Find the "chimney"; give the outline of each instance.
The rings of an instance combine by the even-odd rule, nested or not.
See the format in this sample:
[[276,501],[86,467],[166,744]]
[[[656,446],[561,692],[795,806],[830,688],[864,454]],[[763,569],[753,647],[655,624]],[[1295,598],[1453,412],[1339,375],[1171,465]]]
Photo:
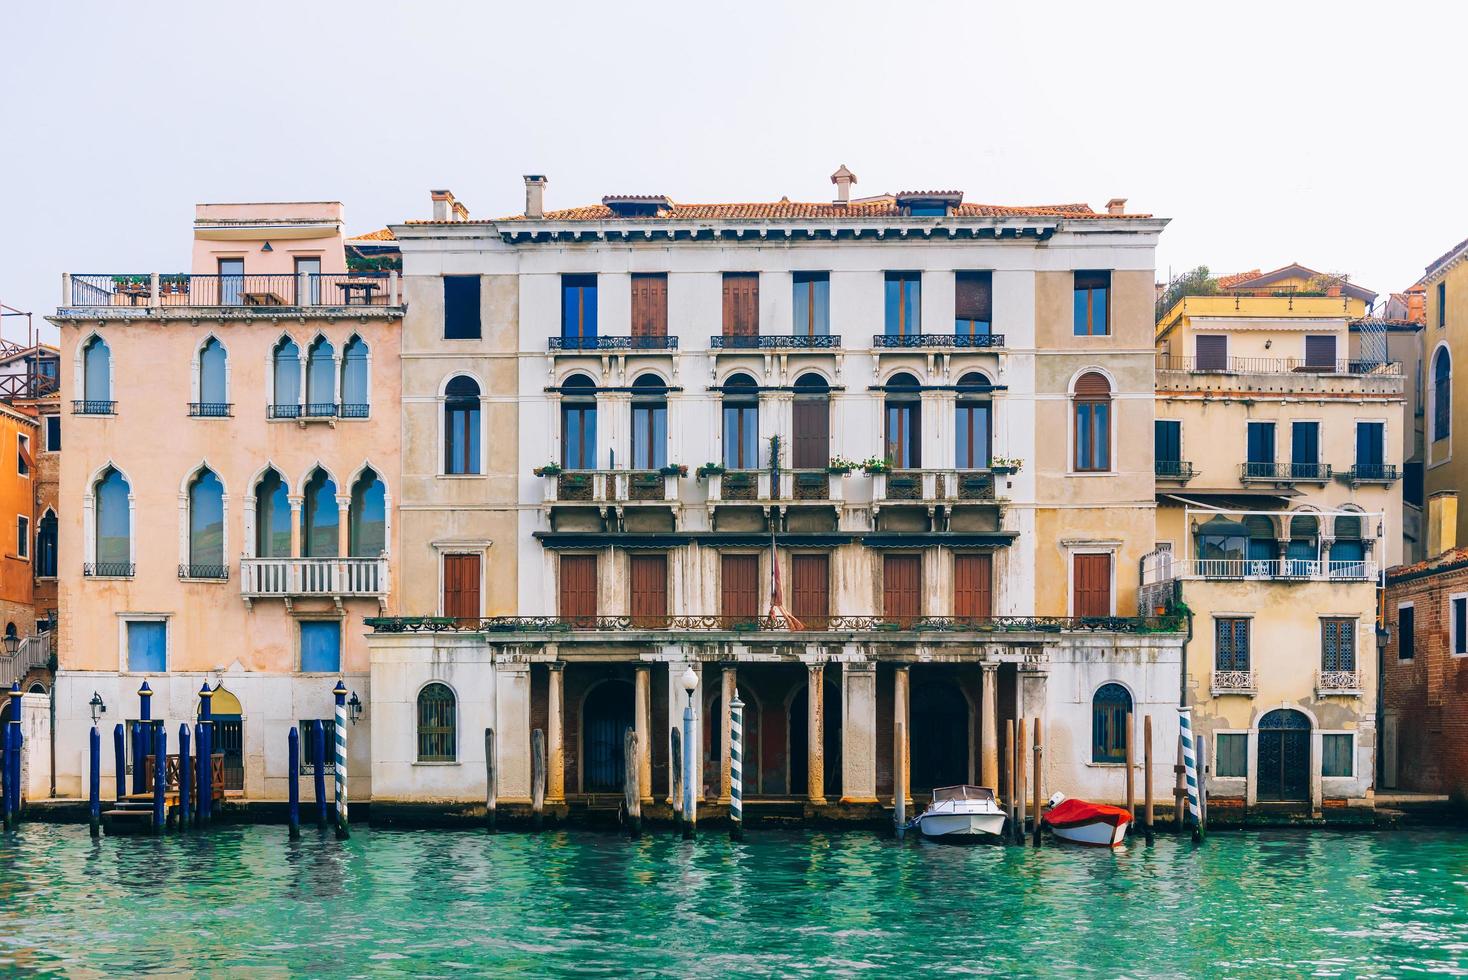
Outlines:
[[457,203],[450,189],[430,190],[432,205],[432,221],[447,221],[454,220],[453,213]]
[[1108,214],[1115,215],[1120,215],[1125,213],[1125,207],[1128,199],[1123,198],[1112,198],[1107,202],[1106,209]]
[[1427,541],[1426,558],[1432,558],[1456,548],[1456,538],[1458,499],[1457,491],[1446,490],[1432,493],[1427,501]]
[[524,175],[526,199],[524,216],[528,218],[539,219],[544,217],[544,206],[543,201],[544,189],[548,179],[542,175]]
[[845,206],[849,201],[850,185],[857,183],[857,178],[843,163],[830,178],[831,182],[837,186],[837,198],[834,203]]

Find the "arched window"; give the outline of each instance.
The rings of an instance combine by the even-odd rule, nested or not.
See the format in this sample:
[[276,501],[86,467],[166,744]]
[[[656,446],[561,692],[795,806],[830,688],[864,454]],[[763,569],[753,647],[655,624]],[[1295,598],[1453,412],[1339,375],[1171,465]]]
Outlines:
[[220,579],[228,577],[224,556],[224,518],[223,487],[216,474],[207,468],[198,473],[188,487],[189,544],[186,577]]
[[1247,530],[1248,539],[1247,548],[1247,557],[1251,563],[1249,574],[1267,574],[1267,570],[1258,568],[1254,563],[1278,559],[1278,543],[1273,519],[1266,515],[1254,514],[1246,517],[1243,522]]
[[1308,576],[1316,570],[1316,562],[1320,559],[1319,546],[1319,520],[1311,514],[1298,514],[1289,519],[1289,539],[1286,551],[1287,565],[1287,574],[1298,576]]
[[1363,538],[1363,517],[1352,514],[1336,516],[1333,523],[1334,535],[1329,554],[1330,564],[1329,569],[1331,577],[1346,578],[1361,578],[1365,573],[1366,542]]
[[594,384],[586,375],[578,374],[566,379],[561,386],[562,397],[561,410],[562,467],[572,470],[589,470],[597,467],[597,409]]
[[131,541],[130,486],[119,471],[109,466],[94,486],[95,528],[95,561],[92,574],[103,576],[130,576],[134,573],[131,558]]
[[956,467],[960,469],[987,469],[991,463],[992,438],[991,429],[991,403],[989,399],[990,380],[981,373],[971,372],[961,377],[958,384],[955,433],[956,445]]
[[1126,763],[1125,744],[1127,718],[1132,710],[1132,698],[1128,691],[1119,684],[1108,683],[1101,686],[1094,695],[1092,709],[1093,724],[1092,761],[1098,763]]
[[[808,372],[796,379],[792,413],[792,446],[791,467],[797,470],[824,470],[829,463],[830,391],[825,378],[815,372]],[[814,485],[823,485],[823,477]]]
[[386,552],[386,519],[385,486],[374,470],[367,468],[352,486],[349,516],[349,556],[375,558]]
[[38,524],[36,540],[36,576],[43,578],[55,578],[57,573],[58,521],[55,513],[48,509]]
[[443,684],[435,682],[427,685],[421,690],[417,698],[418,718],[417,722],[418,762],[456,761],[456,699],[451,689]]
[[739,373],[725,381],[722,413],[723,451],[723,465],[729,469],[757,469],[759,465],[758,440],[758,391],[754,380],[747,374]]
[[335,484],[324,470],[317,468],[306,482],[302,511],[302,525],[301,542],[304,557],[337,557],[339,553],[339,524],[340,518]]
[[368,359],[369,349],[365,341],[354,335],[344,347],[341,389],[341,417],[346,418],[366,418],[369,414]]
[[449,474],[476,474],[480,472],[481,447],[481,418],[480,387],[471,377],[457,376],[450,380],[445,388],[444,429],[445,450],[444,473]]
[[1451,427],[1451,357],[1447,348],[1442,346],[1437,352],[1433,367],[1433,441],[1449,438]]
[[1076,382],[1073,402],[1074,408],[1074,458],[1075,470],[1083,472],[1109,472],[1111,468],[1111,392],[1109,383],[1102,374],[1090,372],[1081,376]]
[[83,349],[83,412],[89,414],[109,414],[113,407],[110,349],[101,336],[94,336]]
[[223,345],[215,338],[210,337],[200,349],[198,356],[198,401],[194,408],[194,415],[205,417],[223,417],[229,414],[227,383],[227,353]]
[[316,417],[326,417],[336,414],[336,400],[334,348],[326,338],[318,336],[308,350],[306,386],[306,415]]
[[273,403],[270,408],[270,418],[298,418],[300,414],[301,388],[301,371],[299,349],[290,337],[284,337],[275,345],[273,356]]
[[632,397],[632,468],[643,470],[655,470],[667,465],[667,417],[666,384],[657,375],[643,375],[634,381]]
[[912,374],[904,372],[893,376],[886,384],[884,445],[885,455],[895,470],[921,468],[921,404],[919,398],[919,382]]
[[270,469],[262,476],[255,490],[256,514],[256,556],[264,558],[282,558],[291,556],[291,511],[286,483],[277,471]]

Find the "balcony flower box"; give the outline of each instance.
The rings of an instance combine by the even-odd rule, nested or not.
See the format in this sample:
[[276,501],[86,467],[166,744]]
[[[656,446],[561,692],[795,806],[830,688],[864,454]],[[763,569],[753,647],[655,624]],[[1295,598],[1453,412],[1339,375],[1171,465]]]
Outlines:
[[660,468],[658,472],[664,476],[685,477],[688,475],[688,466],[681,464],[670,464]]
[[533,475],[540,477],[553,477],[558,475],[562,472],[562,468],[559,464],[552,462],[536,468],[532,470]]
[[701,480],[705,478],[719,476],[726,472],[726,468],[720,464],[714,463],[705,463],[698,467],[696,471],[696,477]]

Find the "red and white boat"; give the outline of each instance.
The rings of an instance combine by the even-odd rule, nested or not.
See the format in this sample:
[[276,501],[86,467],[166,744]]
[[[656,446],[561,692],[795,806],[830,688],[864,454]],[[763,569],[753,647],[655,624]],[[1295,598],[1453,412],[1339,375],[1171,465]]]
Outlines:
[[1132,818],[1126,809],[1103,804],[1095,804],[1076,799],[1067,799],[1059,792],[1051,798],[1042,819],[1054,836],[1062,840],[1086,846],[1115,847],[1123,844]]

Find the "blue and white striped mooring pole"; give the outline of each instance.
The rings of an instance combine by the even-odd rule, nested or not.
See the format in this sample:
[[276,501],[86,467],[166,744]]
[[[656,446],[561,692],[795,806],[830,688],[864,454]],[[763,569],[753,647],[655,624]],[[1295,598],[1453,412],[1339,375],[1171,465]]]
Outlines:
[[743,840],[742,790],[742,716],[745,705],[739,697],[736,687],[729,705],[730,715],[730,835],[732,840]]
[[333,692],[335,701],[335,786],[337,826],[336,833],[339,840],[349,837],[348,804],[347,741],[347,730],[348,724],[346,698],[348,692],[340,678]]
[[1197,757],[1191,725],[1191,708],[1179,707],[1180,736],[1183,753],[1188,810],[1194,827],[1194,838],[1200,838],[1202,831],[1201,811],[1199,793]]

